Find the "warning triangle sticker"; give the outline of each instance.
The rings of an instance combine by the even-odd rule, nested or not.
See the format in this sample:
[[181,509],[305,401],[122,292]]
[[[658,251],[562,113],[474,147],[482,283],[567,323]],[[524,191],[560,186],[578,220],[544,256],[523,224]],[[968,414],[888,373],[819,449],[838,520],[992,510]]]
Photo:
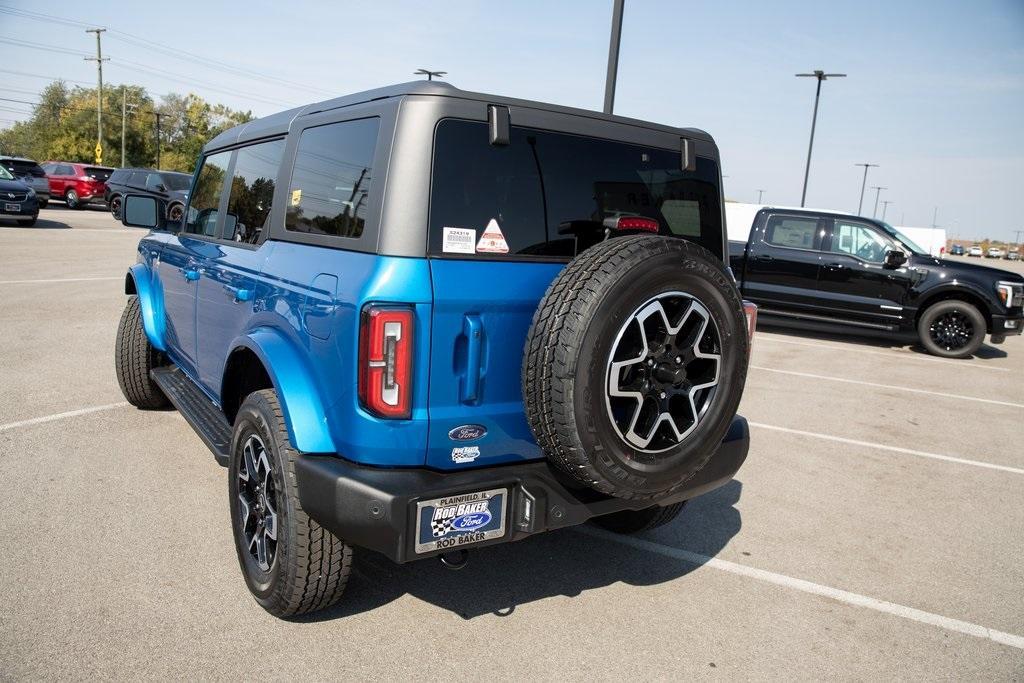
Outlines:
[[508,245],[500,228],[496,220],[492,218],[489,222],[476,246],[477,253],[508,253],[509,249]]

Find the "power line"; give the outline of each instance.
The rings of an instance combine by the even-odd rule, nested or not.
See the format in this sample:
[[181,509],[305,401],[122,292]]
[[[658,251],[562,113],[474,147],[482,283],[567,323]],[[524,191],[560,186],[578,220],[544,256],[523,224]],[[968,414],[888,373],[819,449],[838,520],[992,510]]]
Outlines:
[[[200,64],[236,76],[241,76],[262,82],[272,81],[282,85],[328,95],[337,94],[330,90],[258,72],[183,50],[179,47],[173,47],[140,38],[129,33],[109,27],[108,32],[111,37],[132,45],[144,48],[150,52],[157,52],[176,59]],[[0,12],[17,17],[50,23],[56,23],[78,27],[89,27],[86,23],[33,11],[4,7],[0,7]]]
[[79,81],[60,77],[56,77],[15,70],[4,69],[0,69],[0,73],[36,78],[53,81],[61,81],[92,87],[92,82]]

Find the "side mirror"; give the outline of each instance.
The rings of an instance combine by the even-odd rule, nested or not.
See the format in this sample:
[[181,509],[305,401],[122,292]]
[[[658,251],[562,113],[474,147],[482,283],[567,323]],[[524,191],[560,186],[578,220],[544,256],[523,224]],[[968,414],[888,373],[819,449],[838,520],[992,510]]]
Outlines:
[[122,222],[125,226],[157,229],[160,223],[159,218],[158,204],[156,198],[147,196],[129,194],[123,198],[121,210],[122,216]]
[[885,254],[884,264],[886,268],[895,269],[906,263],[907,259],[906,254],[898,250],[890,250]]

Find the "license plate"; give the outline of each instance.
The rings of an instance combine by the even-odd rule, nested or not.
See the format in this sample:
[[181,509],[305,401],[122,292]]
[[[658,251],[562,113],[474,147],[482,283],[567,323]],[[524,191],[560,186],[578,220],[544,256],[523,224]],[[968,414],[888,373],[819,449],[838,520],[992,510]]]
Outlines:
[[14,212],[20,212],[21,208],[21,205],[16,203],[5,203],[4,207],[5,211]]
[[505,518],[509,494],[506,488],[456,495],[417,502],[417,515],[415,553],[420,553],[457,548],[503,536],[505,532]]

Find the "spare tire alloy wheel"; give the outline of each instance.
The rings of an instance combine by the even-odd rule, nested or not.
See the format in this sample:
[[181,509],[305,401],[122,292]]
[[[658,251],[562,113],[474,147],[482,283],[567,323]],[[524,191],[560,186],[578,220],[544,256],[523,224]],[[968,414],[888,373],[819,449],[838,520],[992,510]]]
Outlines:
[[714,398],[721,362],[719,331],[705,305],[687,293],[674,291],[661,294],[642,304],[629,318],[618,332],[608,362],[609,369],[606,402],[609,416],[619,436],[627,445],[645,453],[661,453],[679,445],[695,429]]
[[269,572],[276,556],[278,520],[277,512],[278,498],[273,478],[269,452],[259,435],[250,434],[243,448],[243,457],[238,470],[238,499],[241,529],[250,555],[262,571]]
[[528,337],[522,377],[522,388],[528,423],[552,466],[582,486],[625,499],[658,501],[678,490],[705,465],[718,448],[735,415],[746,378],[748,347],[746,321],[739,292],[719,259],[699,245],[682,239],[646,235],[614,238],[583,251],[552,281],[536,313]]

